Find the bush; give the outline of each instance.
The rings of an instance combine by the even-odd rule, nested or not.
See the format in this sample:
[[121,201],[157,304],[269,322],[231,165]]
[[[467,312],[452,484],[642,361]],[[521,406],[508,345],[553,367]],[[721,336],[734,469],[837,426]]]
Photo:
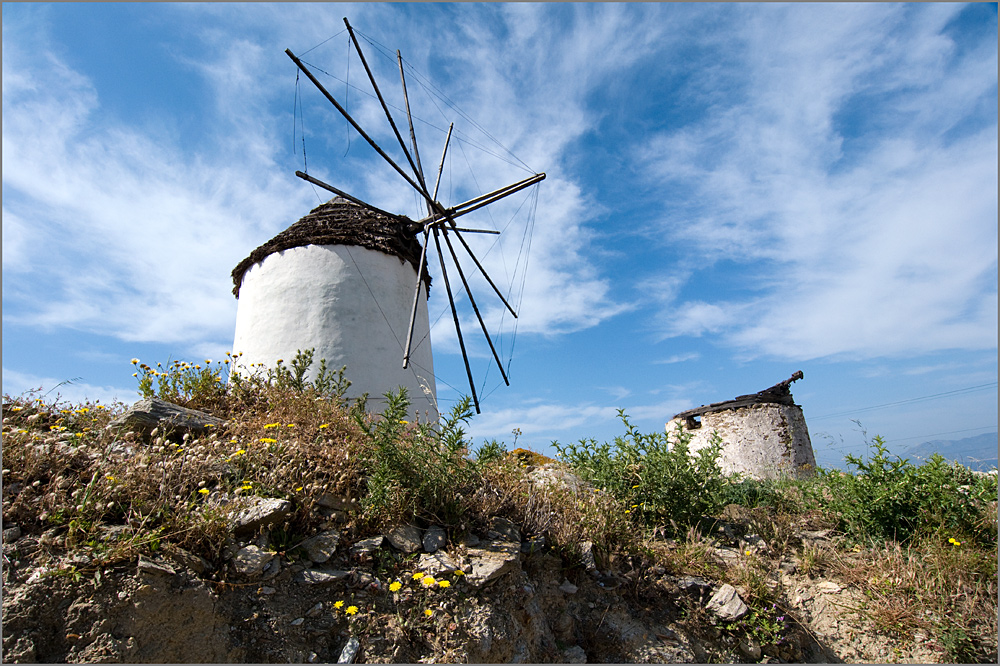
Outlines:
[[880,541],[895,540],[905,544],[922,532],[946,532],[961,539],[972,538],[986,545],[997,543],[996,522],[988,514],[994,513],[997,496],[996,476],[976,476],[960,465],[950,465],[937,453],[922,466],[917,467],[895,455],[892,460],[883,438],[877,435],[869,444],[871,452],[867,461],[849,454],[845,458],[848,466],[857,472],[845,473],[835,470],[821,472],[821,483],[830,491],[823,494],[822,505],[837,514],[842,529],[858,541],[873,540]]
[[579,445],[562,446],[557,442],[552,442],[560,456],[581,477],[626,503],[630,515],[639,517],[648,526],[671,526],[675,533],[683,531],[715,513],[723,506],[721,491],[726,482],[718,463],[722,441],[714,434],[711,444],[691,455],[689,448],[691,436],[679,427],[673,434],[673,442],[667,432],[640,433],[629,421],[623,410],[619,410],[619,416],[626,428],[626,435],[615,439],[613,447],[607,443],[597,444],[594,439],[581,440]]
[[362,465],[367,475],[367,494],[364,501],[367,520],[407,521],[416,516],[447,524],[455,524],[463,512],[463,497],[478,477],[476,466],[466,458],[467,450],[462,424],[472,418],[471,401],[467,397],[458,402],[439,426],[424,424],[412,425],[406,420],[409,404],[405,387],[400,387],[396,393],[386,393],[387,408],[378,417],[370,418],[357,413],[356,417],[367,438]]

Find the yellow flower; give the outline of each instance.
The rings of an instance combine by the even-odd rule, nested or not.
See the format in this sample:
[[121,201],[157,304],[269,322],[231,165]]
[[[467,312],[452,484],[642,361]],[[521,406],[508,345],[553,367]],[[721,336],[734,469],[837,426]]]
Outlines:
[[203,495],[207,495],[211,492],[206,488],[200,488],[198,492]]
[[432,576],[428,575],[423,577],[421,581],[423,585],[428,587],[433,585],[437,582]]
[[324,423],[319,426],[320,429],[324,429],[329,427],[329,424]]
[[424,577],[423,573],[418,572],[412,574],[412,579],[414,580],[418,580]]
[[286,427],[291,428],[293,428],[297,426],[293,423],[288,423]]
[[132,358],[131,360],[131,364],[135,365],[139,363],[139,359],[136,358]]
[[347,608],[345,612],[349,615],[354,615],[358,612],[358,608],[357,607],[352,605]]
[[438,581],[438,585],[442,588],[447,588],[451,585],[449,581],[445,580]]
[[245,449],[239,449],[233,454],[234,456],[245,455],[246,453]]
[[104,477],[113,483],[116,481],[116,477],[113,477],[115,476],[109,474]]
[[265,424],[263,427],[266,429],[275,428],[280,426],[280,423],[271,423],[269,424]]
[[464,571],[460,570],[455,570],[453,573],[453,575],[458,576],[465,576]]
[[410,423],[406,420],[400,420],[400,423],[406,425]]
[[300,486],[296,488],[295,489],[296,492],[304,490],[302,486]]
[[345,602],[341,600],[334,603],[334,607],[335,609],[339,609],[343,607],[344,603]]
[[391,592],[395,592],[399,590],[402,586],[402,584],[398,581],[394,581],[389,585],[389,589]]
[[424,614],[424,615],[428,617],[432,616],[433,612],[431,609],[425,609]]
[[277,440],[273,438],[269,438],[265,437],[266,438],[260,438],[259,442],[272,444],[277,442]]

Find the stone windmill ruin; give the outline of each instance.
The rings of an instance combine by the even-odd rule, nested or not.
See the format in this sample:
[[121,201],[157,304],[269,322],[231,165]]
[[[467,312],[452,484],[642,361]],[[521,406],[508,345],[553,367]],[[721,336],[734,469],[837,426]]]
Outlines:
[[456,219],[542,181],[544,172],[448,208],[438,201],[438,191],[454,124],[448,130],[435,183],[429,188],[420,160],[400,51],[396,51],[410,136],[409,147],[401,135],[364,56],[353,27],[344,19],[348,33],[410,170],[402,168],[369,135],[319,81],[307,65],[289,50],[285,53],[367,143],[418,193],[426,208],[426,216],[417,220],[382,210],[299,170],[296,176],[337,195],[252,252],[233,271],[234,293],[239,300],[233,351],[241,355],[234,371],[245,374],[294,356],[298,350],[314,349],[314,359],[326,359],[329,368],[347,367],[351,398],[367,393],[373,401],[403,385],[411,401],[410,415],[437,421],[438,411],[427,302],[431,280],[427,267],[431,239],[446,290],[477,414],[480,408],[445,257],[450,257],[505,383],[510,383],[460,264],[455,245],[471,259],[478,271],[514,317],[518,315],[487,273],[462,234],[500,232],[458,227]]
[[790,391],[790,385],[804,376],[798,371],[788,379],[755,394],[744,395],[730,400],[703,406],[676,414],[666,425],[669,434],[679,428],[691,435],[690,451],[694,452],[709,445],[713,434],[717,433],[723,441],[719,464],[725,474],[739,473],[758,479],[774,479],[782,477],[804,478],[814,473],[816,462],[807,426],[801,407],[795,403]]

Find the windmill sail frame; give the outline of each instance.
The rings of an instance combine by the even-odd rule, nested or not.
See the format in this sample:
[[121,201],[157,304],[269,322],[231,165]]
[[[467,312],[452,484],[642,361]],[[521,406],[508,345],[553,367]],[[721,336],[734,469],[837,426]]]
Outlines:
[[546,173],[538,173],[520,181],[449,208],[444,207],[437,199],[438,189],[452,131],[454,124],[450,125],[439,166],[433,194],[428,191],[422,168],[408,97],[401,53],[396,51],[413,154],[411,155],[375,80],[352,27],[345,16],[344,22],[381,106],[414,175],[410,176],[376,143],[324,87],[303,62],[287,48],[285,53],[358,133],[425,201],[428,216],[416,222],[381,210],[301,171],[295,171],[296,176],[356,203],[365,206],[407,225],[411,233],[422,232],[424,236],[403,360],[403,369],[408,366],[422,275],[431,236],[433,237],[476,411],[480,414],[480,406],[440,241],[442,235],[505,384],[509,386],[510,382],[479,310],[448,234],[455,235],[481,274],[513,316],[517,318],[517,313],[494,283],[462,235],[463,232],[480,233],[500,233],[492,230],[465,229],[457,226],[456,218],[487,206],[545,179]]

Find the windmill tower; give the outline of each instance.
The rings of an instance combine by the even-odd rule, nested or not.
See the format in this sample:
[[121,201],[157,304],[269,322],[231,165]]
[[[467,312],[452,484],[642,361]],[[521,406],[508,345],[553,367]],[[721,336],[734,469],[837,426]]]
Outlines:
[[277,359],[290,360],[299,349],[315,349],[314,359],[326,359],[330,369],[346,365],[352,383],[347,396],[353,398],[368,393],[374,403],[387,391],[405,385],[411,404],[411,416],[436,422],[438,415],[426,300],[431,278],[423,267],[423,289],[419,290],[413,333],[415,342],[407,369],[399,363],[399,342],[406,329],[412,287],[416,280],[421,251],[419,241],[395,219],[336,196],[255,250],[233,270],[234,293],[239,300],[233,351],[241,352],[239,372],[261,365],[273,365]]
[[427,304],[430,282],[426,261],[432,237],[477,413],[480,407],[442,246],[446,247],[503,379],[510,383],[458,259],[454,238],[510,313],[518,317],[462,235],[466,233],[500,233],[494,230],[459,228],[456,219],[542,181],[544,172],[448,208],[438,201],[438,191],[453,127],[449,127],[433,191],[428,187],[420,162],[401,54],[397,53],[410,136],[410,148],[401,135],[364,56],[352,26],[344,19],[348,33],[411,171],[403,170],[363,129],[289,49],[285,53],[369,145],[416,191],[426,206],[427,216],[417,221],[382,210],[304,172],[296,171],[298,177],[337,195],[258,248],[233,270],[234,293],[239,300],[233,353],[243,353],[236,372],[252,372],[251,364],[273,365],[278,360],[293,357],[296,351],[314,348],[314,359],[325,358],[329,367],[347,366],[347,377],[352,383],[348,398],[367,393],[372,401],[404,385],[411,401],[411,415],[426,415],[434,422],[438,414]]

